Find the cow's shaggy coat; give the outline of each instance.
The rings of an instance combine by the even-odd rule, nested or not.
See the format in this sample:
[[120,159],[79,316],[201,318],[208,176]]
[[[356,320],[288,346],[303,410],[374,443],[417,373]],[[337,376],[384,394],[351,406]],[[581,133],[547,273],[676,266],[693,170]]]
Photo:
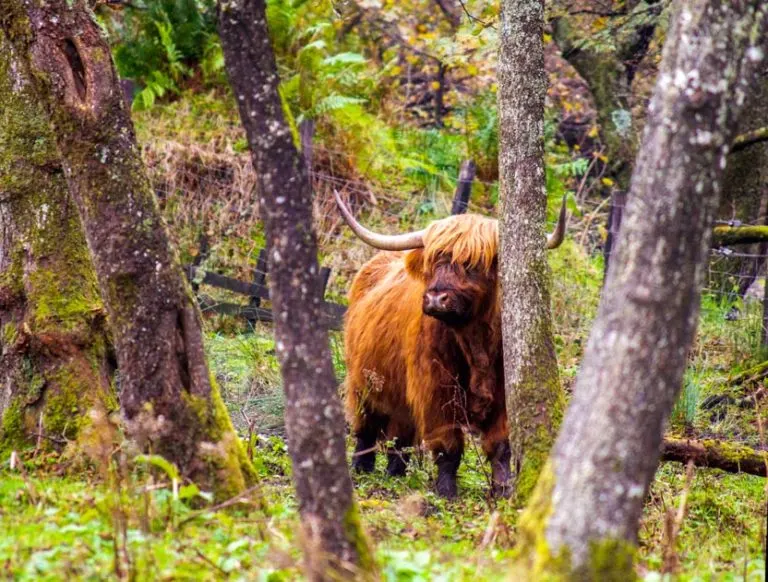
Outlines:
[[[496,220],[469,214],[434,221],[424,232],[424,248],[401,252],[380,252],[362,267],[350,289],[345,335],[347,367],[346,396],[347,411],[357,443],[353,465],[359,470],[372,471],[377,440],[396,441],[388,450],[390,474],[404,474],[408,456],[400,450],[422,439],[433,454],[438,467],[437,491],[448,498],[456,495],[456,474],[464,447],[463,427],[481,434],[483,449],[492,464],[495,493],[506,493],[510,474],[508,432],[503,379],[498,276],[498,229]],[[440,294],[444,310],[434,316],[425,314],[428,294]]]

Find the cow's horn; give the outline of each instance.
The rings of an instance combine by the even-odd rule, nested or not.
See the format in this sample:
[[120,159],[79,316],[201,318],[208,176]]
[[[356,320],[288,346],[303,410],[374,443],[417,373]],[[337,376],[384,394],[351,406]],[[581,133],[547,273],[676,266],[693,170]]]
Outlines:
[[339,209],[346,222],[357,236],[372,247],[383,250],[398,251],[424,247],[423,235],[424,231],[418,231],[406,234],[392,235],[385,235],[373,232],[362,226],[354,217],[349,209],[342,200],[338,192],[334,188],[334,195]]
[[554,231],[549,235],[548,235],[546,247],[548,249],[554,249],[561,245],[565,237],[567,218],[567,208],[566,210],[567,193],[563,198],[563,199],[557,224]]

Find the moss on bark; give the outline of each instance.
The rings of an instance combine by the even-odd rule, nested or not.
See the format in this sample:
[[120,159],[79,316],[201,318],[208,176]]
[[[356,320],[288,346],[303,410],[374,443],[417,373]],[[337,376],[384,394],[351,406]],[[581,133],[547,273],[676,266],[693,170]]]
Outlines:
[[108,361],[109,342],[104,326],[104,311],[99,296],[95,277],[77,215],[68,202],[66,182],[44,111],[36,101],[5,36],[0,31],[0,102],[4,103],[0,117],[0,191],[3,195],[0,205],[0,316],[2,353],[0,357],[0,373],[5,387],[0,392],[0,452],[32,446],[61,448],[68,442],[77,442],[91,408],[110,409],[115,403],[110,384],[111,368]]
[[[121,375],[120,405],[124,414],[126,431],[141,446],[176,463],[183,475],[222,499],[240,491],[254,474],[233,431],[215,385],[211,383],[203,348],[199,311],[170,242],[139,152],[131,120],[124,103],[108,47],[84,0],[40,2],[6,1],[0,22],[19,57],[19,69],[27,71],[33,86],[30,95],[44,105],[41,123],[50,122],[61,158],[68,189],[83,225],[113,337]],[[64,321],[86,303],[76,296],[64,303],[49,295],[41,305],[44,314]],[[54,278],[43,272],[37,277],[39,289],[49,289]],[[79,69],[88,85],[86,92],[73,81]],[[78,58],[64,55],[60,48],[67,42]]]
[[625,582],[637,579],[633,566],[636,549],[634,545],[624,540],[609,539],[591,540],[588,561],[574,570],[568,547],[563,547],[554,552],[547,541],[546,532],[548,520],[553,511],[552,496],[554,491],[555,477],[551,462],[547,461],[531,498],[518,523],[518,547],[513,568],[514,578],[522,580],[620,582]]

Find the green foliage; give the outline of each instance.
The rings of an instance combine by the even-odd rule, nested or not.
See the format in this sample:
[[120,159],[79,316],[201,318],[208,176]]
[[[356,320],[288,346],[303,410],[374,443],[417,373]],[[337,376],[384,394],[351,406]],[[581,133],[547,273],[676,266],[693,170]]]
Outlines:
[[224,61],[215,26],[215,5],[213,0],[141,0],[126,7],[124,19],[120,22],[112,23],[115,62],[121,77],[137,81],[142,86],[134,101],[134,109],[150,109],[157,99],[169,93],[178,93],[183,83],[199,71],[205,80],[211,82],[223,80]]
[[675,425],[681,425],[688,428],[692,427],[699,407],[701,390],[700,386],[701,378],[701,374],[694,368],[689,368],[686,372],[680,394],[671,414],[671,422]]
[[342,50],[335,38],[335,32],[331,18],[333,14],[332,7],[329,2],[308,2],[304,0],[269,0],[267,4],[267,16],[272,40],[278,61],[282,83],[281,91],[284,99],[289,103],[294,116],[299,123],[305,119],[318,119],[331,112],[368,102],[366,95],[372,88],[372,79],[368,73],[367,60],[362,54]]

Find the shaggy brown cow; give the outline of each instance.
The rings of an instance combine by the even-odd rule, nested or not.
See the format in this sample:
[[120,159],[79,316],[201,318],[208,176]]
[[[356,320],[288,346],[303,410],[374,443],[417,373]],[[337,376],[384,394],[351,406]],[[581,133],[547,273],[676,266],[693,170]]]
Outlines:
[[[455,497],[457,472],[464,446],[463,427],[481,434],[483,449],[492,466],[494,495],[508,494],[510,475],[510,452],[504,389],[498,273],[498,221],[469,213],[432,222],[424,231],[396,236],[378,235],[359,225],[336,192],[336,200],[347,223],[360,238],[372,246],[388,251],[377,254],[361,268],[351,287],[345,325],[346,371],[346,409],[357,442],[353,468],[366,473],[374,469],[377,440],[395,441],[388,451],[388,472],[393,475],[404,475],[408,459],[401,449],[411,446],[417,438],[424,441],[433,455],[438,468],[436,489],[443,497]],[[546,242],[549,249],[562,243],[565,229],[565,199],[556,230]]]

